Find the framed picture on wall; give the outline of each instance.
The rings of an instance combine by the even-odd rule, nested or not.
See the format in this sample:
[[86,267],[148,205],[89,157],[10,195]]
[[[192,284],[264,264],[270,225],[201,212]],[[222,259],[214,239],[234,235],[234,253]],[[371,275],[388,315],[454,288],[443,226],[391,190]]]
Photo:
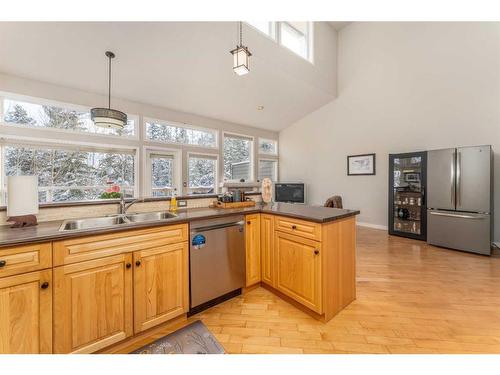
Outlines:
[[376,162],[375,153],[371,153],[373,154],[369,154],[355,155],[347,156],[347,176],[372,175],[376,175]]

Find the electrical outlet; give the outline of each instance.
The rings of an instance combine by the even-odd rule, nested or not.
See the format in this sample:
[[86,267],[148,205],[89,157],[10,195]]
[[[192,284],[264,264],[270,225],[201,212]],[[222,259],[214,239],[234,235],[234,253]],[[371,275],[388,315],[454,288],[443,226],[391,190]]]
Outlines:
[[179,208],[187,207],[187,200],[178,200],[177,203]]

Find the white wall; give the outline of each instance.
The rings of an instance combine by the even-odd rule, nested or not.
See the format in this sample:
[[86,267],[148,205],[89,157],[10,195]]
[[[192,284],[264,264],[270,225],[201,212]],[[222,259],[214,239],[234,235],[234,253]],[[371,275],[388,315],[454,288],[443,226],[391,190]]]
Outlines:
[[[121,145],[136,147],[143,145],[151,147],[162,147],[166,149],[182,149],[182,158],[184,181],[187,175],[187,152],[210,153],[215,153],[219,155],[219,166],[218,170],[219,180],[222,180],[223,162],[222,132],[229,132],[246,135],[254,137],[255,145],[253,152],[253,170],[254,176],[258,176],[258,151],[256,146],[259,137],[270,139],[278,139],[278,133],[276,132],[224,121],[170,109],[118,98],[112,98],[113,106],[129,114],[138,115],[140,120],[144,117],[189,124],[194,126],[219,129],[219,150],[199,148],[195,146],[164,144],[145,140],[141,142],[137,139],[118,139],[114,137],[101,136],[76,132],[72,133],[53,133],[53,138],[63,141],[96,143],[116,146]],[[91,107],[97,106],[106,103],[107,97],[93,93],[0,73],[0,97],[3,92],[50,100],[54,101]],[[43,138],[48,136],[46,130],[30,128],[15,128],[7,126],[0,126],[0,136],[21,136],[31,138]],[[139,168],[138,186],[142,196],[145,192],[144,179],[144,168]],[[140,149],[137,161],[144,165],[143,153]],[[140,134],[141,140],[144,135]]]
[[[280,133],[280,179],[284,181],[302,180],[308,184],[309,204],[322,204],[330,195],[339,194],[343,197],[345,207],[362,210],[357,221],[382,226],[387,226],[388,182],[388,154],[393,153],[451,147],[465,145],[492,144],[495,152],[496,171],[500,165],[500,23],[372,23],[354,22],[340,31],[338,45],[338,98],[302,119]],[[372,153],[377,153],[377,176],[346,176],[346,155]],[[495,173],[495,240],[500,240],[500,172]]]

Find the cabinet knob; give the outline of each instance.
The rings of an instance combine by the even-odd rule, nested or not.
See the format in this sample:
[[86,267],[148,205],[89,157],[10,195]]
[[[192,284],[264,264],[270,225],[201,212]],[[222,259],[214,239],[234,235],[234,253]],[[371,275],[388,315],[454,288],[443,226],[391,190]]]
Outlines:
[[317,249],[315,249],[314,252],[315,255],[317,255],[321,252]]
[[47,289],[49,287],[49,283],[47,282],[43,282],[41,285],[41,289]]
[[141,265],[141,261],[139,260],[138,259],[135,263],[137,267]]
[[7,262],[4,260],[0,260],[0,268],[4,267],[5,266]]
[[293,230],[297,229],[296,225],[292,225],[291,229],[292,227],[292,231]]
[[132,265],[131,263],[127,263],[126,266],[127,269],[130,269]]
[[251,221],[247,221],[247,224],[250,225],[251,223]]

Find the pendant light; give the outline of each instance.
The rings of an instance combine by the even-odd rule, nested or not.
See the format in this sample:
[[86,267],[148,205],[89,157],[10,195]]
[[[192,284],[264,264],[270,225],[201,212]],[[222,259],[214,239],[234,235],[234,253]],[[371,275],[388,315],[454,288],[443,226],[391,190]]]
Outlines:
[[238,24],[239,28],[239,45],[234,49],[229,52],[233,55],[233,71],[238,75],[246,75],[249,71],[249,58],[252,54],[250,52],[247,47],[242,44],[242,24],[241,20]]
[[108,85],[108,108],[91,108],[91,118],[95,125],[101,127],[105,128],[118,129],[123,129],[127,123],[127,115],[120,111],[111,108],[110,104],[111,100],[111,59],[115,58],[115,53],[106,50],[105,55],[109,58]]

